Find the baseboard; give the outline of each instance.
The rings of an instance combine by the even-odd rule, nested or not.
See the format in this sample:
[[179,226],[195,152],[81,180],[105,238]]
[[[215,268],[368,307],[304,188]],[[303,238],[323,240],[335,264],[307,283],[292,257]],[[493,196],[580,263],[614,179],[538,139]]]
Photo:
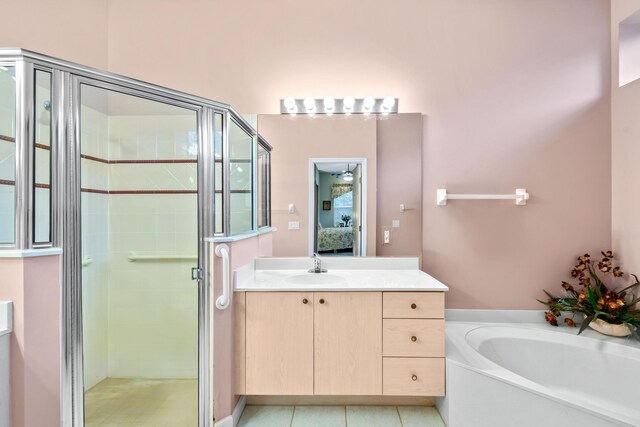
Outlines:
[[247,404],[256,405],[338,405],[342,406],[349,405],[369,405],[382,406],[386,405],[393,406],[435,406],[435,397],[393,396],[284,396],[276,395],[270,396],[254,395],[252,396],[247,396]]
[[237,427],[238,423],[243,412],[247,402],[247,398],[245,396],[241,396],[232,413],[232,414],[220,420],[215,423],[215,427]]

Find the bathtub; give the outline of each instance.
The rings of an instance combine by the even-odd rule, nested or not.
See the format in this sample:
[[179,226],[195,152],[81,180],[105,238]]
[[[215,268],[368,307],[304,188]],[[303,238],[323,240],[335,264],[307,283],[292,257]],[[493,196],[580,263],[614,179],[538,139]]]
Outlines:
[[633,338],[615,338],[605,337],[590,329],[577,336],[577,329],[564,327],[554,328],[544,323],[491,323],[446,321],[447,367],[446,396],[437,400],[437,405],[448,427],[498,427],[558,425],[570,427],[640,426],[640,409],[635,391],[640,383],[640,344]]
[[9,376],[10,372],[9,367],[9,356],[10,335],[12,331],[12,302],[0,301],[0,427],[9,427],[9,406],[10,402],[9,397]]

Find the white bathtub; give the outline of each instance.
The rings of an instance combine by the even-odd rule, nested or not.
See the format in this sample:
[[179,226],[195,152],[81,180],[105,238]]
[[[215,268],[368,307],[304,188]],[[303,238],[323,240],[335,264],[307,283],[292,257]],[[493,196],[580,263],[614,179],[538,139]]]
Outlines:
[[0,427],[9,427],[9,406],[10,402],[9,389],[9,355],[10,335],[12,331],[12,302],[0,301]]
[[568,427],[640,426],[640,408],[635,391],[640,383],[640,344],[634,339],[609,338],[590,330],[577,337],[577,329],[563,327],[553,328],[545,324],[480,323],[448,321],[446,325],[447,365],[447,397],[437,399],[437,405],[449,427],[498,427],[558,425]]

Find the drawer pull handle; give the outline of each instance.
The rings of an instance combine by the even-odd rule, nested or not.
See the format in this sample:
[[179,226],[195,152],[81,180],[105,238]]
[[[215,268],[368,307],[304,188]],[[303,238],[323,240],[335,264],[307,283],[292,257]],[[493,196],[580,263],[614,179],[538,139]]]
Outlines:
[[325,302],[326,301],[322,298],[318,300],[320,301],[319,302],[320,304],[324,304]]
[[417,337],[416,336],[412,336],[411,339],[412,342],[416,342],[417,341]]
[[307,304],[308,303],[308,299],[304,298],[302,301],[303,304]]
[[414,303],[412,303],[411,306],[412,309],[416,309],[417,307],[418,306]]
[[417,375],[413,374],[415,375],[412,375],[412,381],[417,381],[418,378]]

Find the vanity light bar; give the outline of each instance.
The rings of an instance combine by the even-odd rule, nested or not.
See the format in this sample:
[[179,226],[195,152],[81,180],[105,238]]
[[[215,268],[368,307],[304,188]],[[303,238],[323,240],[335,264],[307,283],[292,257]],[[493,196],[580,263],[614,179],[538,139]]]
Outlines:
[[343,99],[336,99],[332,97],[318,98],[313,98],[309,97],[301,99],[296,99],[289,97],[280,100],[280,106],[281,114],[322,114],[326,115],[337,114],[394,114],[398,113],[398,99],[393,97],[377,98],[370,96],[359,99],[350,96]]

